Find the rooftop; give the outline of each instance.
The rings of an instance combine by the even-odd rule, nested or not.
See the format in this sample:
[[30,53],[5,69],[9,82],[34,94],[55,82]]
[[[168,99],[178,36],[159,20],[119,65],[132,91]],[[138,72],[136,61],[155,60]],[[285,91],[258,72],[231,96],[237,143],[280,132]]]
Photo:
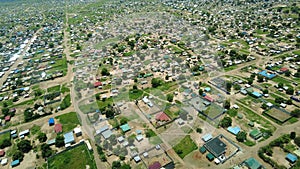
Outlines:
[[221,155],[225,153],[226,149],[226,144],[219,139],[219,137],[215,137],[215,138],[209,141],[205,144],[204,145],[206,149],[212,153],[215,157],[219,157]]

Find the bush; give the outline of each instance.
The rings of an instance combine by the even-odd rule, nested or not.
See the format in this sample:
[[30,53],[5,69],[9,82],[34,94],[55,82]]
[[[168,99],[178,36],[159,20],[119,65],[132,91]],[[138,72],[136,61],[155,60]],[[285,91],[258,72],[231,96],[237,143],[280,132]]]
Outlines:
[[198,133],[202,133],[202,129],[201,128],[197,128],[196,131]]
[[294,140],[295,144],[299,147],[300,147],[300,137],[296,137]]

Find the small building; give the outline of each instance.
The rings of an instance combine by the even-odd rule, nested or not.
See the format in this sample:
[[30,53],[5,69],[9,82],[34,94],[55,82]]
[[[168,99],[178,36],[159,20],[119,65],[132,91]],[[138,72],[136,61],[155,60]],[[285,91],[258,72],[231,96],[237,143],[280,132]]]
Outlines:
[[67,133],[66,133],[62,136],[64,136],[64,143],[67,144],[71,144],[75,142],[74,135],[73,137],[73,132],[69,132]]
[[298,159],[296,155],[289,153],[288,153],[285,158],[287,158],[285,159],[291,163],[295,163]]
[[252,95],[253,96],[257,98],[263,97],[262,96],[262,94],[258,92],[255,91],[251,93]]
[[231,126],[227,128],[227,132],[228,131],[233,134],[236,135],[241,131],[239,130],[241,130],[239,126],[233,127],[232,128]]
[[6,158],[5,158],[1,160],[1,165],[3,166],[7,164],[8,163],[8,159]]
[[211,90],[211,88],[209,87],[205,87],[204,90],[206,92],[210,92]]
[[144,137],[142,136],[144,135],[138,135],[137,134],[136,139],[138,142],[142,141]]
[[251,127],[254,127],[254,123],[255,122],[251,121],[247,124]]
[[1,149],[3,150],[0,150],[0,157],[3,157],[5,154],[5,150]]
[[203,155],[206,151],[206,148],[203,146],[199,148],[199,150]]
[[118,142],[121,143],[124,141],[124,137],[122,136],[121,136],[117,138]]
[[134,157],[134,161],[137,163],[141,161],[141,159],[138,155]]
[[9,116],[5,116],[4,120],[7,122],[11,120],[11,116],[7,115]]
[[55,124],[54,128],[55,132],[55,133],[59,133],[63,131],[62,128],[62,124]]
[[160,163],[157,161],[155,161],[155,162],[150,165],[149,165],[148,169],[160,169],[162,167]]
[[204,98],[205,99],[210,102],[214,102],[214,99],[211,97],[207,95],[205,95]]
[[170,119],[167,114],[164,113],[164,112],[160,112],[155,115],[155,119],[158,121],[169,121]]
[[280,72],[283,73],[287,72],[289,69],[285,67],[281,67],[283,68],[280,68]]
[[106,139],[107,139],[113,134],[111,130],[109,129],[107,130],[105,130],[105,131],[101,133],[105,140]]
[[261,136],[262,138],[262,133],[257,129],[255,129],[250,132],[250,137],[251,137],[256,140],[260,138]]
[[23,138],[27,135],[29,134],[29,129],[22,131],[19,133],[19,137],[22,138]]
[[98,82],[95,82],[94,85],[95,89],[96,88],[103,85],[102,84],[99,80]]
[[250,169],[263,169],[264,168],[256,159],[251,157],[251,158],[248,159],[244,161],[244,164]]
[[14,167],[19,165],[20,163],[20,161],[19,160],[15,160],[11,162],[11,167]]
[[178,124],[181,125],[185,124],[184,123],[184,119],[183,121],[180,117],[178,120]]
[[131,128],[128,124],[127,122],[126,124],[125,124],[121,126],[120,127],[123,132],[127,132],[127,131],[131,130]]
[[55,124],[54,118],[50,118],[48,121],[49,126],[51,126]]
[[202,139],[205,143],[206,142],[212,139],[213,138],[211,134],[207,134],[203,136]]
[[56,139],[55,138],[48,141],[47,142],[48,146],[49,144],[50,146],[55,144],[56,143]]
[[73,130],[75,135],[77,136],[75,137],[78,137],[82,135],[82,131],[80,127],[75,127],[77,128],[73,128],[75,129]]
[[213,161],[214,159],[214,155],[210,153],[209,152],[206,156],[206,157],[209,161]]

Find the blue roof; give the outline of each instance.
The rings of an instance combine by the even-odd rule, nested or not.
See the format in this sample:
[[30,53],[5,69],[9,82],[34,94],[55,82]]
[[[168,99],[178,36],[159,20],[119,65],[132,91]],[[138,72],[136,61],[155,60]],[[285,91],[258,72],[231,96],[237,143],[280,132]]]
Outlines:
[[241,130],[239,126],[233,127],[231,127],[231,126],[226,129],[231,133],[235,135],[237,135],[240,131]]
[[15,160],[11,162],[11,166],[15,166],[19,164],[21,162],[19,160]]
[[287,153],[286,159],[291,162],[293,163],[297,161],[298,160],[297,156],[294,155],[290,153],[288,155]]
[[136,130],[137,135],[138,134],[141,134],[143,132],[140,130]]
[[71,143],[75,141],[72,130],[71,132],[65,133],[64,136],[64,140],[65,144]]
[[206,87],[203,89],[207,92],[211,91],[211,88],[210,87]]
[[125,124],[119,127],[121,128],[123,132],[129,131],[131,129],[129,125],[127,124]]
[[54,118],[50,118],[48,122],[50,124],[54,124],[55,123]]
[[257,97],[261,97],[263,95],[261,93],[254,91],[256,92],[252,92],[252,96],[253,95]]
[[111,130],[109,129],[101,133],[104,138],[107,139],[113,134]]
[[275,77],[276,75],[277,74],[273,74],[266,72],[268,71],[264,70],[260,72],[259,73],[259,74],[269,79],[271,79]]

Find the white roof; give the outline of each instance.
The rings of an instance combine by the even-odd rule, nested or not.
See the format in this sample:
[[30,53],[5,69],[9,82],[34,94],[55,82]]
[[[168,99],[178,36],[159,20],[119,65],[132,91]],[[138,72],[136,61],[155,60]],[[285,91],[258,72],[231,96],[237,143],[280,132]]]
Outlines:
[[8,160],[9,159],[5,158],[1,160],[1,165],[6,165],[8,161]]
[[19,133],[19,136],[21,136],[29,133],[29,129],[22,131]]
[[78,128],[74,128],[74,133],[76,134],[77,133],[81,133],[82,132],[80,127],[76,127]]

